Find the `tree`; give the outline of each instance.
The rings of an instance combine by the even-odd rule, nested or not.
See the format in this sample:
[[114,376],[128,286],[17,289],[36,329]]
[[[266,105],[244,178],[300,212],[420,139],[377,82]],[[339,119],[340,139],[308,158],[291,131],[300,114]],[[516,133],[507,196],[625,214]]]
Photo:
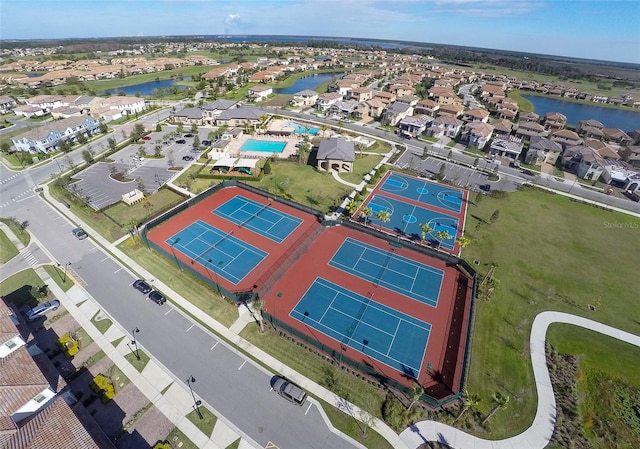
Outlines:
[[454,423],[460,419],[469,409],[477,407],[481,400],[480,396],[476,394],[470,394],[467,389],[463,389],[463,407],[461,411],[454,421]]
[[79,144],[82,145],[86,144],[88,141],[87,137],[82,133],[80,133],[76,135],[76,139]]
[[194,123],[192,123],[191,129],[191,133],[195,133],[194,134],[198,132],[198,126]]
[[269,158],[268,160],[267,158],[262,169],[264,174],[267,175],[271,173],[271,166]]
[[93,160],[93,156],[92,152],[88,149],[86,149],[82,151],[82,153],[83,159],[88,163],[92,162]]
[[438,247],[439,249],[441,245],[444,240],[447,240],[452,238],[448,231],[444,230],[440,231],[436,231],[435,235],[438,241]]
[[178,123],[177,129],[177,133],[182,134],[184,131],[183,123],[179,122],[181,123]]
[[460,237],[456,239],[457,243],[459,244],[460,248],[464,248],[469,245],[472,241],[470,238],[464,236],[460,236]]
[[364,223],[366,226],[368,217],[372,216],[373,212],[373,210],[372,208],[367,206],[363,208],[360,214],[364,219]]
[[375,218],[383,223],[388,223],[391,219],[391,213],[387,210],[381,210],[376,213]]
[[107,142],[109,147],[111,151],[115,151],[117,147],[117,143],[115,139],[113,138],[109,138]]
[[499,217],[499,211],[498,209],[494,211],[489,220],[491,224],[495,223]]
[[428,223],[421,223],[423,224],[419,224],[419,226],[421,230],[421,240],[424,242],[426,239],[427,234],[431,233],[433,230]]
[[477,167],[479,163],[479,158],[475,158],[473,164],[474,167]]
[[345,213],[346,211],[349,216],[351,216],[355,213],[358,208],[360,204],[357,200],[351,200],[346,204],[345,209]]
[[161,157],[162,153],[162,148],[160,145],[156,145],[154,148],[154,157],[159,158]]
[[102,134],[106,134],[108,131],[108,127],[106,123],[102,122],[99,125],[99,130]]
[[506,408],[509,402],[510,398],[508,395],[504,395],[497,391],[492,397],[495,404],[493,408],[487,416],[482,422],[484,425],[496,412],[502,408]]
[[131,131],[130,138],[132,142],[136,142],[141,138],[142,138],[145,133],[145,129],[143,124],[139,123],[137,123],[136,125],[135,123],[133,130]]
[[252,309],[251,307],[252,314],[254,318],[257,322],[260,328],[260,332],[264,332],[264,323],[262,313],[264,306],[264,301],[261,299],[255,299],[252,303]]
[[161,132],[162,130],[162,128],[159,122],[157,125],[156,123],[155,131],[157,132]]
[[443,162],[440,166],[438,176],[437,174],[436,178],[438,181],[443,181],[445,178],[445,173],[446,167],[444,163]]
[[145,191],[146,193],[146,187],[141,178],[139,177],[136,179],[137,183],[137,189],[144,193]]
[[198,148],[200,145],[200,141],[199,136],[197,133],[194,138],[193,145],[194,148]]
[[411,400],[410,404],[407,410],[410,410],[415,403],[419,401],[422,396],[424,392],[424,390],[422,386],[416,383],[414,383],[412,389],[410,398]]
[[0,151],[5,154],[9,154],[9,153],[11,149],[11,145],[8,140],[3,140],[0,144]]

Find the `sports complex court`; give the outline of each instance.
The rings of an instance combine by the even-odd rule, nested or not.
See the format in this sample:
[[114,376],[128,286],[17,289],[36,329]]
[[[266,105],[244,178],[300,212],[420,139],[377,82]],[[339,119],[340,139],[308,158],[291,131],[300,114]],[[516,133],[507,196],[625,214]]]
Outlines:
[[[473,281],[469,274],[459,269],[456,258],[410,242],[404,242],[356,223],[342,222],[320,223],[320,216],[312,211],[246,186],[223,183],[179,208],[151,222],[145,235],[149,243],[182,269],[190,271],[225,295],[240,300],[258,295],[264,302],[263,314],[275,332],[283,330],[318,348],[336,361],[408,390],[414,382],[420,383],[428,394],[437,401],[459,391],[466,346]],[[459,227],[459,215],[445,216],[445,208],[432,209],[419,197],[407,201],[417,221],[442,213],[442,226]],[[394,215],[404,207],[396,193],[382,192],[380,188],[372,195],[394,200]],[[395,177],[388,186],[400,188]],[[212,294],[211,301],[220,300]],[[465,209],[462,197],[461,212]]]
[[[460,249],[456,247],[456,239],[462,235],[466,211],[466,204],[468,192],[422,179],[389,171],[383,178],[354,216],[364,222],[361,211],[366,207],[371,209],[372,215],[367,218],[367,222],[388,232],[418,241],[422,240],[422,230],[421,225],[427,224],[431,230],[425,237],[425,241],[433,245],[458,255]],[[375,217],[381,211],[389,213],[389,221],[385,222]],[[438,237],[440,231],[446,232],[450,238],[445,238],[440,241]]]

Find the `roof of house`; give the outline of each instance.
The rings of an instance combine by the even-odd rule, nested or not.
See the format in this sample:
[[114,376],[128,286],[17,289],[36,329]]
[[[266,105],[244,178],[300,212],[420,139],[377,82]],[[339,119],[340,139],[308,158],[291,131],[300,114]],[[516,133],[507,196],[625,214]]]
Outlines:
[[460,120],[459,120],[454,117],[447,115],[443,115],[438,117],[433,121],[434,126],[435,125],[456,126],[461,126],[465,123]]
[[189,119],[201,119],[203,114],[203,112],[201,108],[185,108],[183,109],[175,112],[174,115],[176,117],[183,117]]
[[236,103],[236,102],[229,100],[221,99],[219,99],[212,102],[203,105],[202,108],[204,110],[226,110],[232,108]]
[[317,151],[317,160],[340,160],[349,162],[353,162],[355,159],[355,146],[353,141],[338,137],[328,138],[321,141]]
[[471,122],[465,125],[465,129],[466,129],[475,135],[487,138],[492,134],[495,128],[494,126],[487,123],[481,122]]
[[600,129],[604,128],[604,125],[600,122],[596,120],[590,119],[586,119],[588,120],[580,120],[578,123],[578,127],[582,128],[583,127],[592,127]]
[[315,91],[310,89],[306,89],[304,90],[303,90],[294,94],[294,96],[298,96],[311,97],[320,95]]
[[489,116],[489,112],[487,110],[483,109],[471,109],[467,111],[466,110],[465,115],[466,115],[477,118],[482,119]]
[[411,106],[407,103],[401,102],[396,101],[396,102],[390,104],[387,108],[386,112],[398,114],[399,113],[403,113],[408,111]]
[[545,120],[549,120],[560,121],[566,122],[566,116],[558,112],[547,112],[545,115]]
[[557,137],[565,139],[576,140],[576,141],[581,139],[580,138],[578,134],[570,130],[562,129],[564,130],[559,130],[552,133],[552,137]]
[[490,120],[490,124],[492,124],[495,128],[496,132],[506,133],[510,133],[512,129],[512,124],[509,120],[505,119],[492,119],[494,120]]
[[228,109],[222,112],[217,118],[219,120],[229,120],[236,119],[257,120],[264,114],[262,110],[254,107],[240,107],[238,108]]
[[530,149],[546,151],[555,152],[562,152],[562,147],[560,144],[545,137],[537,136],[532,136],[530,139],[530,143],[529,147]]
[[16,141],[26,139],[29,141],[41,140],[48,136],[52,132],[58,132],[62,134],[69,128],[75,128],[85,123],[86,120],[96,120],[89,116],[76,116],[52,121],[45,124],[41,127],[35,128],[23,134],[21,134],[13,138]]

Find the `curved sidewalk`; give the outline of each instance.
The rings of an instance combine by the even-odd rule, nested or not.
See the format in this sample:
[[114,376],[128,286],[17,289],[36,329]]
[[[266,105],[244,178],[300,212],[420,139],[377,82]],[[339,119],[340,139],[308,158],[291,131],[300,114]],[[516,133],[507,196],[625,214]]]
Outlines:
[[547,446],[552,436],[556,417],[555,398],[546,361],[545,346],[546,333],[549,326],[554,323],[570,324],[594,331],[640,347],[640,337],[630,333],[581,317],[565,313],[546,311],[537,315],[533,323],[530,338],[531,357],[538,398],[538,404],[536,414],[532,425],[521,434],[504,440],[486,440],[472,436],[458,429],[433,421],[425,421],[419,422],[402,432],[400,436],[408,448],[416,448],[428,441],[436,441],[446,444],[455,449],[542,449]]

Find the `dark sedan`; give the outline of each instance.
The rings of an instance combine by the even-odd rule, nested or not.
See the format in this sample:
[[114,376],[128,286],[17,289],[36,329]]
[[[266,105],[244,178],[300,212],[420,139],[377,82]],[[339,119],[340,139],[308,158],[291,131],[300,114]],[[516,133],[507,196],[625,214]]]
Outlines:
[[138,279],[140,280],[137,280],[132,284],[135,289],[143,293],[143,294],[147,294],[151,292],[152,288],[146,281]]

